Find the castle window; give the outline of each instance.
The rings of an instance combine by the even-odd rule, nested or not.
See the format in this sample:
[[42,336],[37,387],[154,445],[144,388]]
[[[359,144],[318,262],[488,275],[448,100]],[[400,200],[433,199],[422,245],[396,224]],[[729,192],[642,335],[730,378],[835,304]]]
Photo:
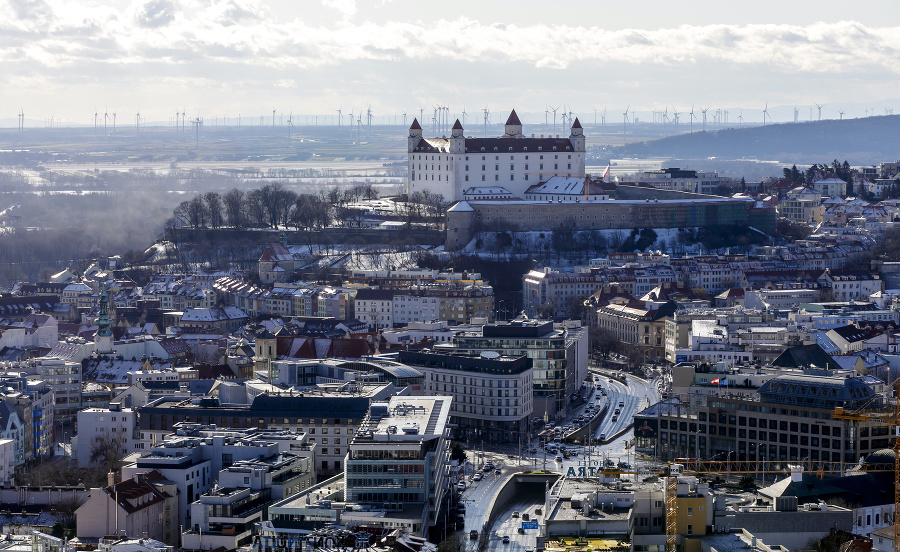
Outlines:
[[525,164],[524,168],[527,172],[528,168],[528,164]]
[[482,175],[482,181],[485,181],[485,175]]
[[514,165],[512,164],[510,164],[510,170],[514,170]]
[[510,174],[510,181],[513,181],[514,179],[514,175],[512,174]]
[[513,148],[511,147],[507,148],[510,150],[508,151],[513,151]]
[[495,175],[495,181],[499,181],[499,175]]
[[540,145],[538,148],[538,151],[542,151],[542,147]]
[[553,148],[553,151],[557,151],[555,150],[557,149],[555,145]]

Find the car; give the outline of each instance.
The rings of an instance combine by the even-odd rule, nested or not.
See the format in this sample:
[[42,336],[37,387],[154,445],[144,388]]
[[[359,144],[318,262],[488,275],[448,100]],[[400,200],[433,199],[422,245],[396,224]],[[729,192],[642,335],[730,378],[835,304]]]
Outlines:
[[466,484],[463,482],[459,482],[457,486],[458,490],[461,491],[465,491],[466,489]]
[[512,514],[512,518],[518,518],[519,516],[519,512],[517,511],[513,511]]
[[522,513],[521,517],[523,521],[529,521],[530,517],[528,513],[526,512],[524,513]]
[[537,515],[541,515],[542,513],[542,509],[540,508],[536,508],[535,510],[535,514]]
[[461,503],[457,505],[457,510],[459,514],[465,514],[466,510],[466,508],[465,503]]
[[599,436],[599,440],[601,441],[605,441],[606,439],[606,435],[605,433],[601,433]]
[[473,477],[473,481],[478,481],[482,480],[483,476],[484,475],[480,472],[476,472]]
[[555,457],[555,461],[561,463],[563,460],[562,456],[558,455]]
[[500,468],[496,468],[494,472],[496,476],[497,475],[500,475],[502,473]]
[[614,422],[618,420],[618,415],[614,415],[612,418],[613,423]]
[[578,456],[578,451],[576,450],[572,450],[568,453],[572,456]]
[[620,414],[620,410],[618,407],[616,410],[615,408],[614,414]]
[[517,532],[520,534],[525,534],[525,531],[523,527],[519,526],[517,529]]
[[624,407],[624,402],[622,401],[620,401],[618,405],[620,407]]
[[472,531],[471,529],[469,536],[471,540],[475,540],[478,539],[478,535],[479,535],[478,531],[473,529]]
[[507,545],[510,541],[510,537],[506,535],[505,534],[502,538],[502,542]]

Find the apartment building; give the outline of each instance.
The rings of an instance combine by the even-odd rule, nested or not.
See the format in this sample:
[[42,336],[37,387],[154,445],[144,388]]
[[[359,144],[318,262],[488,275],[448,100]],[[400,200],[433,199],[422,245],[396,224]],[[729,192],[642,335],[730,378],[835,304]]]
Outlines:
[[566,415],[571,397],[587,374],[588,351],[587,330],[577,321],[567,321],[558,325],[546,320],[516,319],[512,321],[487,324],[480,327],[474,326],[454,335],[452,351],[462,353],[479,354],[485,351],[492,351],[511,356],[526,355],[532,362],[534,403],[533,408],[535,415],[553,420]]
[[443,395],[452,397],[450,420],[453,436],[468,442],[515,443],[528,432],[534,411],[532,360],[525,355],[509,356],[492,351],[484,351],[477,355],[457,353],[447,348],[438,347],[425,351],[399,351],[399,360],[416,368],[425,375],[425,394],[430,395]]

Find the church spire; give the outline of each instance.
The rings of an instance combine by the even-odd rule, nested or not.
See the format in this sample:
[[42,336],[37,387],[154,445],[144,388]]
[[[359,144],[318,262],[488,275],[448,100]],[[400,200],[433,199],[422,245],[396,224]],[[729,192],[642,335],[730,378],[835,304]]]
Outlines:
[[97,336],[102,337],[109,337],[112,335],[111,328],[111,322],[109,317],[108,302],[108,297],[105,285],[101,284],[101,290],[99,298],[99,315],[97,321],[98,327]]

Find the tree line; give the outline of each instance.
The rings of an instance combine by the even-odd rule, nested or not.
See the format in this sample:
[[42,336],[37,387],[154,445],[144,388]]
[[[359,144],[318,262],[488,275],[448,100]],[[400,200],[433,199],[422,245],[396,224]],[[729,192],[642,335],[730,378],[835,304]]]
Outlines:
[[[173,211],[173,218],[169,220],[168,227],[187,226],[194,229],[205,228],[291,228],[313,230],[320,230],[335,224],[348,227],[361,226],[366,213],[365,209],[352,205],[364,200],[373,200],[379,198],[376,189],[369,184],[359,184],[342,188],[337,186],[315,193],[298,193],[288,189],[281,182],[275,182],[247,191],[234,188],[225,193],[209,192],[197,195],[180,203]],[[389,214],[410,221],[424,221],[441,217],[447,205],[443,195],[426,191],[413,193],[409,198],[401,197],[393,201],[394,208]]]

